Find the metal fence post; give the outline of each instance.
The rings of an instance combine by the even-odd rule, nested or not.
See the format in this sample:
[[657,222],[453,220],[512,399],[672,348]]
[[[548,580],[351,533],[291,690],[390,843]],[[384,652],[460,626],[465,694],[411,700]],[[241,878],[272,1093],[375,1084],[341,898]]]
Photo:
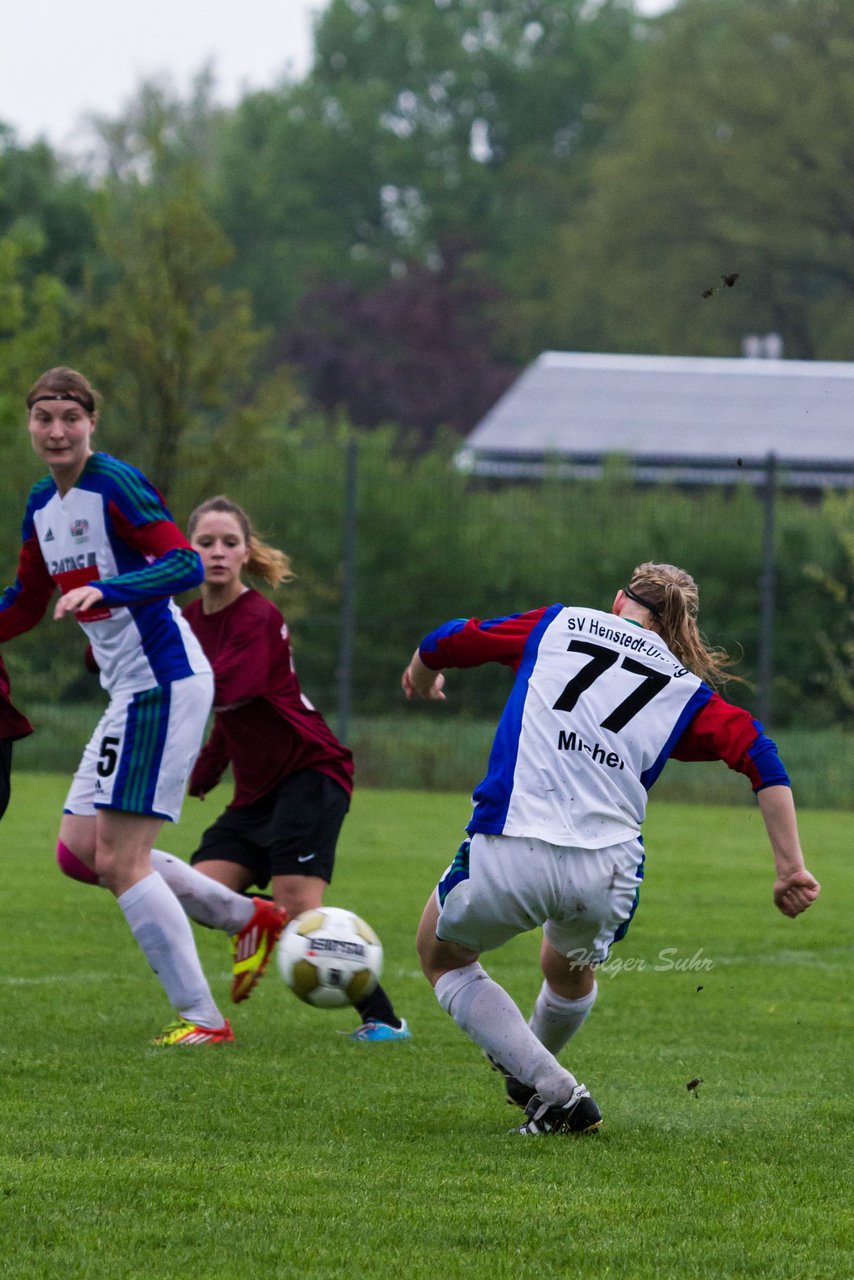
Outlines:
[[775,506],[778,477],[776,456],[773,452],[768,454],[766,462],[766,476],[762,494],[763,508],[762,555],[760,575],[760,613],[758,667],[758,715],[763,724],[770,725],[772,716],[772,689],[774,658],[775,562]]
[[358,470],[358,448],[355,436],[350,431],[346,439],[344,457],[343,569],[340,643],[339,647],[337,736],[345,744],[349,734],[352,703],[353,661],[355,641],[357,522]]

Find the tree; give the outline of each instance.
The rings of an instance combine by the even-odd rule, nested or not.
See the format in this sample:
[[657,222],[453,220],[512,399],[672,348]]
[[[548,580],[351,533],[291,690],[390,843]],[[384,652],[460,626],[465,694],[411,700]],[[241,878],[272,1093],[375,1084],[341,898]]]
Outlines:
[[28,388],[43,370],[57,363],[57,351],[66,350],[76,311],[72,297],[61,281],[47,273],[33,274],[32,264],[43,251],[42,239],[35,229],[18,226],[15,232],[0,237],[0,507],[8,516],[3,525],[4,543],[10,554],[4,559],[8,565],[17,559],[18,522],[9,523],[8,512],[20,512],[24,496],[37,471],[27,440],[25,398]]
[[[21,520],[28,489],[43,472],[30,447],[27,429],[26,392],[42,371],[76,355],[76,335],[79,331],[79,310],[71,293],[59,278],[34,268],[34,263],[44,260],[44,240],[36,225],[17,222],[14,230],[0,237],[0,513],[0,591],[13,583],[20,549]],[[24,706],[34,697],[52,698],[64,679],[55,666],[58,651],[67,652],[70,629],[62,628],[51,644],[25,636],[8,647],[4,657]]]
[[592,6],[584,0],[508,0],[486,7],[478,0],[397,0],[333,0],[317,22],[314,68],[305,83],[247,97],[223,131],[220,203],[223,225],[237,248],[235,277],[252,289],[264,322],[286,326],[301,295],[324,284],[348,281],[361,290],[378,286],[408,262],[440,268],[445,246],[466,242],[468,265],[499,285],[513,302],[502,328],[493,334],[493,354],[520,360],[535,351],[537,302],[550,277],[554,230],[584,198],[590,157],[606,138],[630,91],[638,47],[631,5],[609,0]]
[[208,207],[204,153],[200,153],[198,135],[182,126],[200,118],[199,102],[189,114],[154,85],[145,86],[127,117],[107,132],[111,173],[102,186],[97,211],[99,260],[90,280],[92,327],[101,337],[95,359],[101,381],[108,390],[110,432],[174,502],[191,501],[257,459],[260,427],[253,385],[256,358],[265,337],[254,325],[247,293],[226,289],[222,279],[233,250]]
[[[632,351],[738,354],[745,333],[778,331],[787,357],[845,359],[854,345],[854,166],[847,123],[854,111],[854,8],[845,0],[685,0],[655,24],[645,74],[617,145],[594,165],[594,192],[582,223],[567,224],[555,268],[551,315],[564,345]],[[737,273],[739,279],[729,288],[722,278]]]
[[81,284],[85,258],[93,244],[92,193],[84,175],[70,171],[46,142],[40,142],[28,147],[20,147],[11,128],[0,124],[0,236],[19,232],[26,236],[29,247],[25,258],[19,264],[26,281],[41,275],[52,275],[73,288]]
[[499,293],[481,277],[458,265],[453,251],[446,250],[440,271],[412,263],[401,275],[365,292],[346,282],[324,286],[302,298],[293,329],[282,338],[281,356],[298,367],[307,382],[310,399],[329,412],[343,411],[355,425],[373,427],[387,422],[416,430],[423,448],[442,425],[461,432],[470,429],[508,386],[514,371],[489,357],[491,318],[501,301]]

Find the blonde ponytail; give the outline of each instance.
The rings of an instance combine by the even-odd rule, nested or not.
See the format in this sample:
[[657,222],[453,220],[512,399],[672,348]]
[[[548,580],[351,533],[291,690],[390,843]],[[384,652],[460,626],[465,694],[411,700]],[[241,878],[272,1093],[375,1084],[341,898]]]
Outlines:
[[290,560],[286,553],[267,544],[252,531],[247,543],[250,553],[246,568],[247,572],[260,578],[274,588],[281,584],[291,581],[295,576],[291,568]]
[[695,581],[688,573],[674,565],[645,562],[635,569],[630,579],[628,594],[649,609],[655,620],[655,628],[685,667],[713,686],[740,678],[726,671],[733,660],[723,649],[708,647],[698,628],[699,594]]

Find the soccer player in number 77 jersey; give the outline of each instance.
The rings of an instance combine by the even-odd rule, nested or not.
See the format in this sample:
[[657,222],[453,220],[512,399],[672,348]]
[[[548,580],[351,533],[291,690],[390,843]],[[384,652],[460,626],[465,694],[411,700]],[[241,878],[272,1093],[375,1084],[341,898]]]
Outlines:
[[[0,643],[30,629],[42,618],[56,588],[61,592],[52,618],[75,617],[88,637],[110,703],[84,753],[64,806],[57,849],[59,866],[72,877],[104,885],[114,894],[135,938],[158,977],[179,1019],[153,1041],[158,1046],[225,1043],[234,1039],[231,1028],[218,1009],[200,965],[192,931],[175,892],[152,864],[152,842],[163,821],[178,818],[189,772],[200,746],[212,700],[213,680],[210,664],[170,596],[200,582],[202,565],[149,481],[135,468],[90,447],[98,418],[94,390],[80,372],[61,367],[43,373],[27,394],[28,426],[33,448],[50,473],[33,487],[27,502],[17,580],[0,598]],[[243,915],[253,916],[253,904],[242,902]]]
[[[636,568],[627,587],[618,591],[611,612],[559,604],[489,621],[459,619],[439,627],[421,641],[401,679],[407,698],[445,699],[443,668],[477,666],[493,660],[511,667],[516,677],[495,735],[486,776],[476,788],[468,837],[426,904],[418,932],[420,962],[442,1006],[504,1075],[509,1100],[526,1109],[520,1134],[593,1132],[602,1118],[594,1098],[555,1057],[587,1018],[597,995],[595,970],[626,932],[638,902],[644,855],[640,835],[649,790],[670,757],[685,761],[720,760],[746,776],[754,788],[776,864],[773,900],[782,913],[793,918],[811,906],[821,887],[804,865],[788,778],[774,744],[748,712],[725,701],[712,687],[725,676],[726,654],[706,648],[697,627],[698,592],[692,577],[673,565],[646,563]],[[544,979],[530,1022],[479,963],[479,954],[542,925],[541,967]]]

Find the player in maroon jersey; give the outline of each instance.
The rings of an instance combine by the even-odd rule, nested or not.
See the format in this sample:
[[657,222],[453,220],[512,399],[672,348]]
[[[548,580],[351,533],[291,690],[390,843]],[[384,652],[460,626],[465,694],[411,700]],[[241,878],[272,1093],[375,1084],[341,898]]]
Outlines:
[[9,678],[1,656],[0,658],[0,819],[5,812],[9,802],[11,790],[11,763],[13,742],[30,734],[33,730],[29,721],[11,702]]
[[[235,779],[234,796],[222,814],[205,832],[192,866],[232,889],[243,893],[253,884],[263,889],[270,881],[275,902],[292,917],[320,905],[333,872],[337,838],[349,806],[353,783],[352,756],[301,691],[294,665],[287,624],[273,603],[242,580],[244,570],[275,587],[292,577],[287,556],[261,541],[253,532],[248,516],[237,504],[222,495],[205,502],[191,514],[187,535],[203,562],[205,574],[200,597],[183,610],[215,672],[214,726],[191,774],[189,793],[202,799],[217,785],[229,763]],[[363,1021],[352,1037],[361,1041],[395,1041],[411,1038],[406,1022],[398,1018],[384,989],[380,986],[355,1006]]]

